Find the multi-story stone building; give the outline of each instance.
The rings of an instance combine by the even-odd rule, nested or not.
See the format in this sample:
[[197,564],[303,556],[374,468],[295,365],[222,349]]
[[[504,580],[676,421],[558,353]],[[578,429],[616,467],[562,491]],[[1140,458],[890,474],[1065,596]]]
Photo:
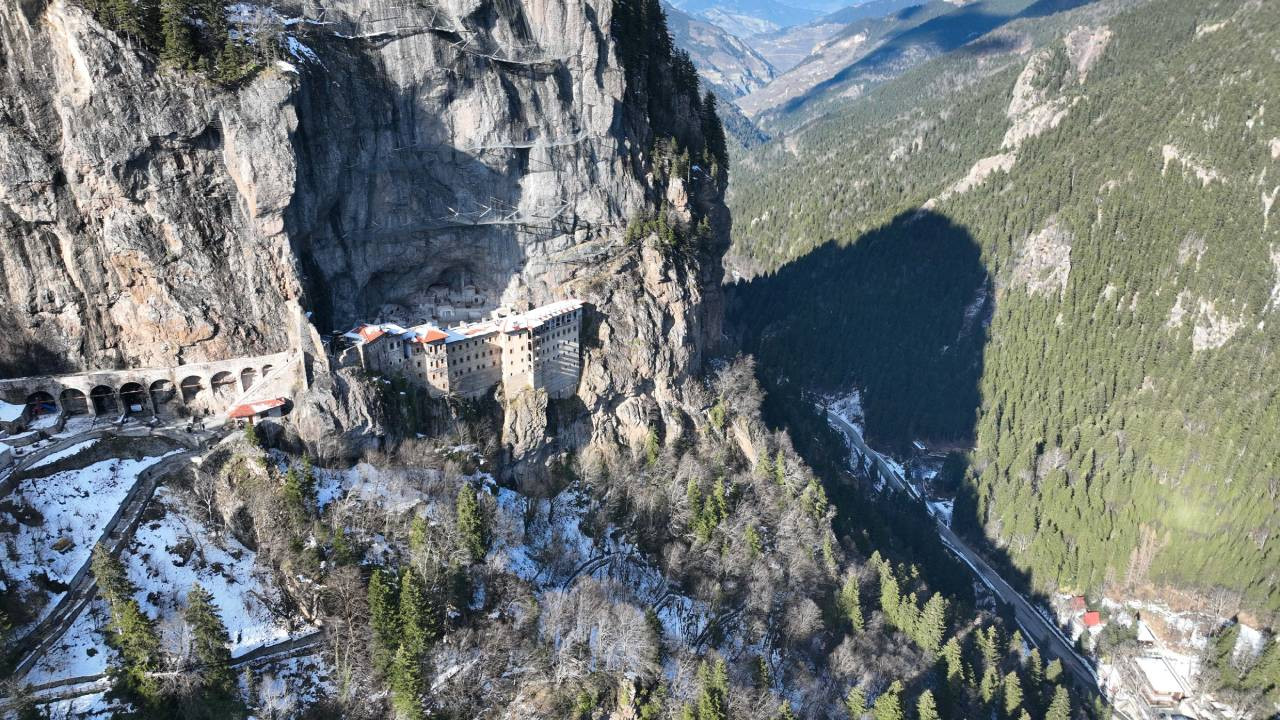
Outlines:
[[361,364],[369,371],[405,379],[425,388],[434,396],[456,394],[475,397],[501,382],[508,396],[526,389],[544,389],[554,398],[568,397],[576,392],[581,367],[579,341],[583,303],[576,300],[563,300],[519,314],[478,323],[442,328],[430,323],[409,328],[389,323],[361,326],[346,334],[353,342]]

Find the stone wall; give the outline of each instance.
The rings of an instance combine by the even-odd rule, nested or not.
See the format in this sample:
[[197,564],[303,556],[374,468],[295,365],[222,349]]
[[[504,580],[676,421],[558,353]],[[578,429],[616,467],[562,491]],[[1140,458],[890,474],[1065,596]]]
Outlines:
[[12,404],[29,404],[35,402],[53,402],[61,413],[72,415],[117,416],[133,405],[141,406],[141,411],[164,415],[207,415],[225,412],[253,386],[280,367],[287,376],[282,378],[276,372],[271,381],[281,390],[296,386],[302,379],[302,365],[296,352],[284,352],[267,355],[169,367],[95,371],[63,375],[37,376],[0,380],[0,398]]

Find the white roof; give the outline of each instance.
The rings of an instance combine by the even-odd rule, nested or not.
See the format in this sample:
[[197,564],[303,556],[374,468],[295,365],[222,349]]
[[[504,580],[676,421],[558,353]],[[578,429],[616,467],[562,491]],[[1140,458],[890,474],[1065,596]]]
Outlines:
[[0,422],[12,422],[20,419],[25,411],[25,405],[15,405],[0,400]]
[[1137,624],[1137,641],[1144,643],[1156,643],[1157,639],[1145,622],[1139,620]]
[[431,323],[426,323],[407,329],[394,323],[360,325],[343,335],[356,342],[368,342],[362,332],[372,329],[404,341],[412,341],[418,338],[426,338],[437,333],[445,334],[444,342],[449,343],[480,338],[496,332],[512,332],[537,328],[549,320],[582,308],[582,300],[569,299],[554,302],[525,312],[500,319],[449,328],[441,328]]
[[1145,676],[1152,689],[1157,693],[1166,694],[1185,693],[1182,684],[1162,657],[1136,657],[1135,664]]
[[583,307],[582,301],[574,299],[567,299],[554,302],[523,313],[511,316],[503,319],[503,331],[508,332],[536,328],[551,319],[579,309]]

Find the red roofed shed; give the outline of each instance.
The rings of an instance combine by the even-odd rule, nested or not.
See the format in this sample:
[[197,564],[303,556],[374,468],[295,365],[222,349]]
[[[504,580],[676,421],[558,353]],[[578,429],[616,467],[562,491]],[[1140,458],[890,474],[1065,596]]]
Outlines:
[[286,398],[274,398],[272,399],[239,405],[232,408],[227,412],[227,417],[231,419],[248,419],[252,420],[253,417],[265,414],[286,404]]
[[1101,617],[1099,611],[1087,611],[1083,617],[1083,623],[1085,627],[1093,627],[1101,625]]

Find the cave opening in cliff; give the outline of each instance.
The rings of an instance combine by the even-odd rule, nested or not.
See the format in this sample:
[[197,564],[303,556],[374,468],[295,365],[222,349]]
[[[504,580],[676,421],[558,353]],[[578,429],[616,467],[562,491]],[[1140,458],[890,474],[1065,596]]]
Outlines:
[[249,390],[256,381],[258,376],[256,369],[250,367],[243,369],[240,373],[240,381],[241,389],[245,391]]

